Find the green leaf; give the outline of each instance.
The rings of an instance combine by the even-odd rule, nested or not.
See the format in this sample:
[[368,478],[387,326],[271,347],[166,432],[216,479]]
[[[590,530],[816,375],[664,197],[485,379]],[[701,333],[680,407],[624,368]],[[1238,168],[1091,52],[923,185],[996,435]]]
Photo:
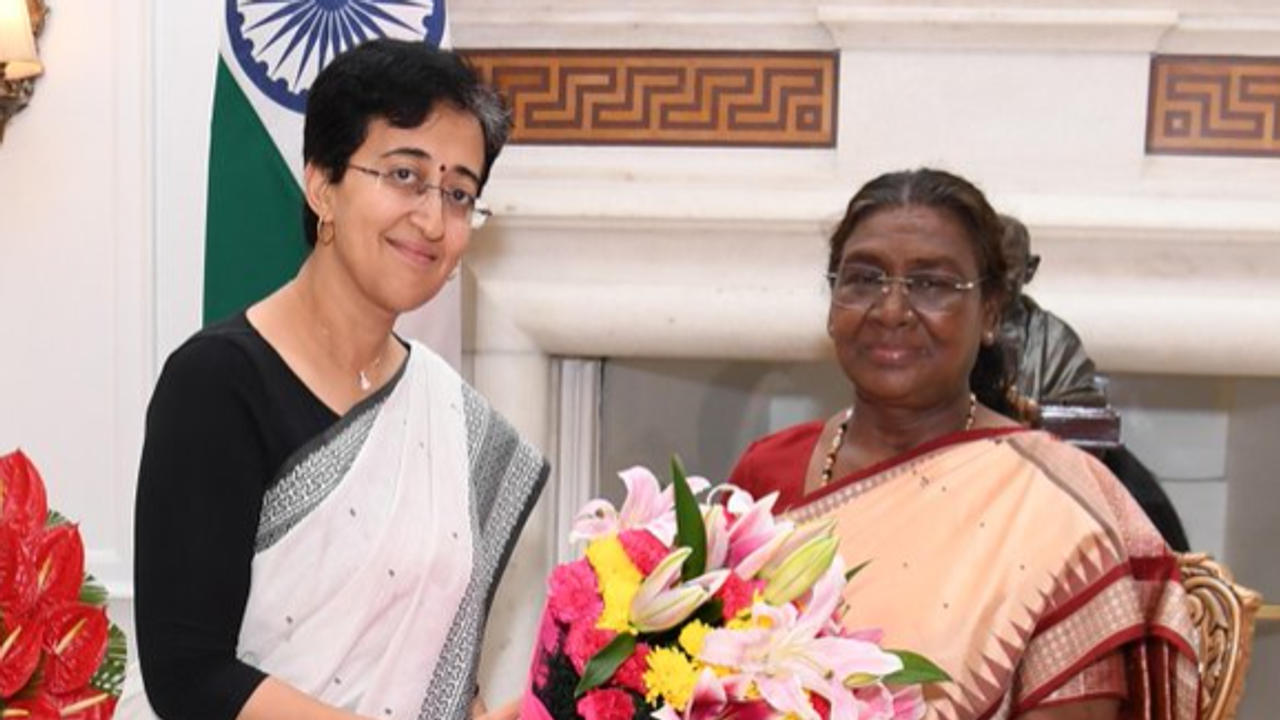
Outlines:
[[108,645],[104,660],[90,680],[90,685],[116,697],[120,697],[125,678],[127,658],[127,646],[126,637],[119,627],[112,623],[109,628]]
[[606,682],[623,662],[633,653],[637,642],[636,636],[629,633],[620,633],[607,645],[598,652],[590,659],[585,667],[581,678],[575,690],[575,697],[580,697],[588,691]]
[[845,572],[844,578],[846,583],[850,581],[871,562],[871,560],[867,560]]
[[923,656],[909,651],[899,650],[887,650],[885,651],[900,658],[904,665],[902,670],[887,676],[883,678],[883,682],[890,685],[912,685],[952,681],[950,676],[941,668]]
[[57,511],[53,509],[49,509],[47,512],[45,526],[49,528],[68,523],[69,521],[67,518]]
[[96,607],[101,607],[106,605],[108,601],[108,593],[105,587],[91,575],[86,573],[83,579],[79,595],[79,602]]
[[692,551],[682,567],[682,580],[686,581],[704,574],[707,554],[705,526],[701,511],[688,484],[685,471],[678,456],[673,455],[671,460],[677,526],[676,543],[677,547],[688,547]]

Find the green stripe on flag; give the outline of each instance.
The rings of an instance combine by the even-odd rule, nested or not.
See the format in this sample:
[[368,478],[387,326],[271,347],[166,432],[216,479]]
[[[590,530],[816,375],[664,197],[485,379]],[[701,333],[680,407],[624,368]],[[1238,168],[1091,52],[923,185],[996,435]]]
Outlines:
[[204,277],[203,319],[205,324],[227,317],[258,300],[292,277],[308,251],[301,230],[301,190],[257,114],[220,57],[215,88],[210,150]]

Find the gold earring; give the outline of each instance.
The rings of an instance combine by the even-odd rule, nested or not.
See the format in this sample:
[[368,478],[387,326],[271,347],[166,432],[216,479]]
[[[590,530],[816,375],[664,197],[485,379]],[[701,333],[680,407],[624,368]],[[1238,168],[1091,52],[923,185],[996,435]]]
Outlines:
[[995,333],[989,330],[984,333],[982,339],[984,345],[989,346],[994,345],[995,341]]
[[316,234],[317,240],[320,245],[330,245],[333,241],[333,234],[331,231],[326,238],[324,230],[325,225],[330,223],[322,218],[317,218]]

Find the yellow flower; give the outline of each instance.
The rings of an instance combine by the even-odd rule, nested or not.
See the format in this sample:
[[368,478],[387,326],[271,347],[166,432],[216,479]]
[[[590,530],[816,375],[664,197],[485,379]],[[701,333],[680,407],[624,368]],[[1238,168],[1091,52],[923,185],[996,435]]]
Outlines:
[[628,557],[622,545],[615,535],[596,539],[588,545],[586,552],[587,559],[597,575],[603,602],[603,609],[596,628],[625,632],[632,631],[628,622],[629,611],[632,599],[638,590],[643,577]]
[[679,634],[678,643],[691,657],[697,657],[701,651],[706,636],[712,628],[699,620],[693,620],[684,627]]
[[698,678],[698,665],[682,652],[674,648],[660,647],[651,650],[646,657],[647,669],[642,678],[647,689],[646,701],[654,705],[660,696],[675,709],[683,710],[691,698]]

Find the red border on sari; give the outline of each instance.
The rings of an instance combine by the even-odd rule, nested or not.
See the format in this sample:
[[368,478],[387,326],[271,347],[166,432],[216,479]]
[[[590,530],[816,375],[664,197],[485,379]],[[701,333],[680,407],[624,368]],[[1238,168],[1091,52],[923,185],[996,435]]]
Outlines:
[[951,445],[1003,436],[1023,432],[1034,432],[1032,428],[1018,426],[1010,427],[986,428],[958,431],[944,435],[921,444],[910,450],[854,472],[828,484],[803,497],[795,507],[799,508],[845,488],[859,481],[878,474],[896,466],[937,450]]
[[1051,694],[1068,680],[1105,655],[1116,650],[1129,643],[1147,636],[1143,625],[1135,625],[1118,631],[1096,645],[1073,663],[1047,681],[1037,690],[1029,695],[1020,703],[1015,706],[1015,716],[1038,706],[1039,701]]

